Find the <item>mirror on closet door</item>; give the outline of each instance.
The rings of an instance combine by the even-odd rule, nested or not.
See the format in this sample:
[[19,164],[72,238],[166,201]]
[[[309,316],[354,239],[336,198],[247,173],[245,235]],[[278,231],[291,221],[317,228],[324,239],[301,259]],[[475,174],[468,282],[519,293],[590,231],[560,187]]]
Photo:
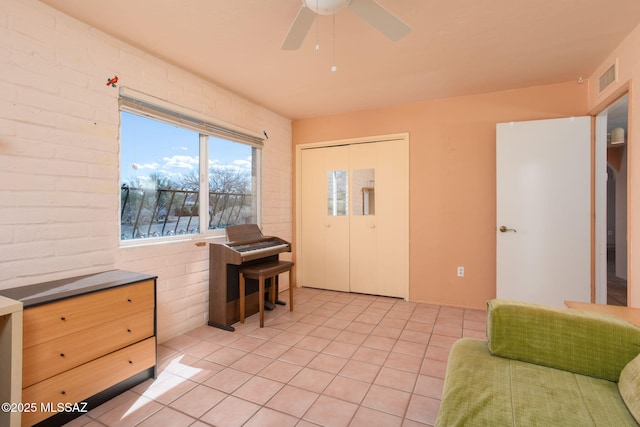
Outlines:
[[352,179],[353,183],[353,202],[353,215],[375,215],[375,169],[358,169],[353,171],[353,175]]
[[328,197],[327,202],[327,212],[328,216],[344,216],[348,215],[348,171],[344,170],[331,170],[327,172],[327,193]]

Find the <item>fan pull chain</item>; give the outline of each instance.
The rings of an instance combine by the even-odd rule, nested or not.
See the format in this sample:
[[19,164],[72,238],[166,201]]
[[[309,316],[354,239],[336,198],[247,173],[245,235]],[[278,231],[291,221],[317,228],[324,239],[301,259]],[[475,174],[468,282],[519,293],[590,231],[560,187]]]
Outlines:
[[[316,19],[315,17],[316,25],[316,42],[315,49],[317,53],[320,49],[319,42],[319,17],[316,13]],[[319,9],[319,0],[317,0],[316,3],[316,11],[320,10]]]
[[333,65],[331,66],[331,70],[332,72],[336,72],[337,71],[337,67],[335,57],[335,15],[336,14],[332,15],[333,19]]

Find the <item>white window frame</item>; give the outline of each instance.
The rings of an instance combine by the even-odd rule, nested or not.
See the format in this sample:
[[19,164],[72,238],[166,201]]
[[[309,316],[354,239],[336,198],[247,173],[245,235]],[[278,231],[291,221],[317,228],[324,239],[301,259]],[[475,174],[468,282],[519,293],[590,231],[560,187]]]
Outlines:
[[[208,218],[209,212],[209,137],[216,137],[235,142],[245,144],[254,148],[256,169],[255,174],[256,179],[251,185],[255,186],[256,212],[256,222],[260,227],[262,223],[262,151],[264,147],[263,136],[259,133],[200,114],[140,92],[124,87],[119,87],[120,99],[119,117],[122,112],[126,112],[194,131],[199,133],[199,177],[200,185],[199,218]],[[195,234],[153,237],[123,240],[119,239],[121,247],[154,245],[167,243],[209,239],[218,239],[225,238],[225,229],[210,230],[206,222],[199,225],[199,232]],[[119,220],[119,235],[121,235],[121,220]],[[119,185],[121,176],[119,172]]]

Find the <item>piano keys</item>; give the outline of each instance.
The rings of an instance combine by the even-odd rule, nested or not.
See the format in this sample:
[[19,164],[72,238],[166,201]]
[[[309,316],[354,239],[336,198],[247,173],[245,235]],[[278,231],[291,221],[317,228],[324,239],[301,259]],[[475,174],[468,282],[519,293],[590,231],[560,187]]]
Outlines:
[[[256,224],[245,224],[226,228],[227,243],[210,243],[209,272],[209,318],[208,325],[231,331],[235,330],[231,325],[239,321],[239,271],[242,266],[279,260],[279,253],[292,251],[290,243],[277,237],[269,236],[264,236]],[[246,280],[246,315],[249,316],[258,312],[259,297],[265,298],[258,295],[258,284],[256,280]],[[265,285],[274,286],[269,280]]]
[[250,243],[237,244],[237,245],[232,244],[228,246],[239,253],[240,251],[240,258],[242,262],[244,262],[257,259],[277,253],[284,252],[290,252],[290,244],[278,238],[267,238],[268,240],[261,241]]

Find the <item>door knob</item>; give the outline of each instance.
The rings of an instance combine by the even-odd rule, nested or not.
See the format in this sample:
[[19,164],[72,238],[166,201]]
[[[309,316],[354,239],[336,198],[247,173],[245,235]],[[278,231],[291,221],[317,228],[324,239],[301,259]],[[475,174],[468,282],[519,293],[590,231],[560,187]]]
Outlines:
[[512,231],[515,233],[516,231],[516,229],[511,228],[507,228],[507,227],[503,225],[504,226],[500,226],[499,231],[503,233],[505,232]]

